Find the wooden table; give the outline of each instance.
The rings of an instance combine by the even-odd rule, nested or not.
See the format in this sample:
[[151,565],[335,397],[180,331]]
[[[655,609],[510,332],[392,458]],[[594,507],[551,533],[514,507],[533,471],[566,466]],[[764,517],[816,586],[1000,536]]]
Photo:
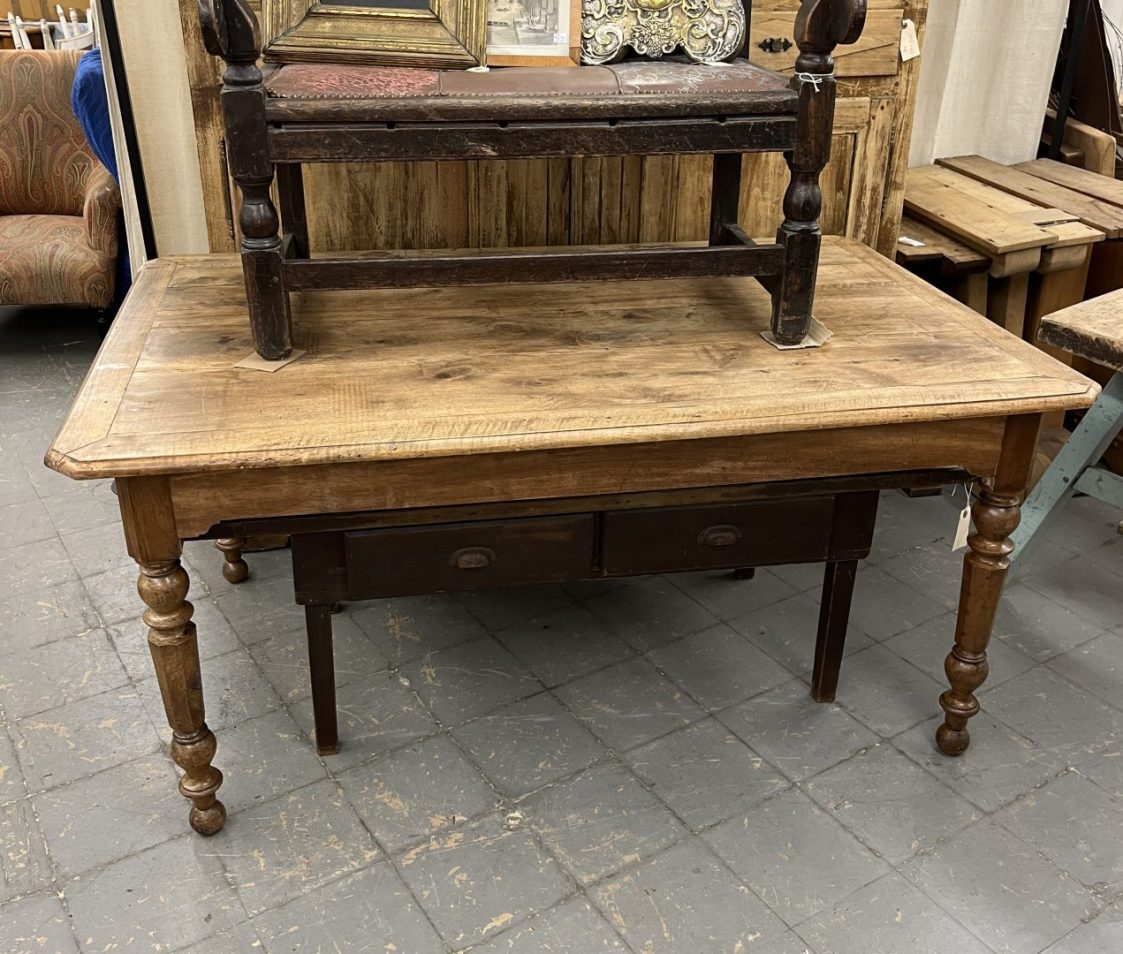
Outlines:
[[949,755],[965,751],[978,688],[987,675],[986,650],[1042,412],[1091,404],[1097,386],[853,241],[832,238],[824,244],[816,313],[835,335],[819,349],[780,351],[761,339],[770,319],[770,298],[752,278],[732,278],[312,293],[296,298],[303,356],[271,373],[234,367],[252,353],[238,261],[235,257],[172,258],[151,263],[140,275],[47,455],[48,465],[72,478],[117,478],[126,543],[137,563],[149,640],[195,830],[212,834],[224,825],[215,737],[206,726],[196,638],[180,541],[225,535],[233,523],[304,527],[307,519],[454,523],[487,508],[493,520],[534,506],[565,512],[608,497],[619,512],[688,504],[699,496],[737,501],[799,497],[805,482],[831,480],[852,490],[984,476],[964,572],[938,745]]

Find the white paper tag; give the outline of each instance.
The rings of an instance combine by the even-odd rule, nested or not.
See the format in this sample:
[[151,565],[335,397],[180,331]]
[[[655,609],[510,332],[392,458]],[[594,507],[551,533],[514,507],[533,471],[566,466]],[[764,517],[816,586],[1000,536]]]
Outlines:
[[924,247],[926,243],[910,237],[901,235],[898,240],[899,243],[910,247]]
[[970,503],[960,511],[957,527],[952,546],[952,551],[955,552],[967,546],[969,533],[971,524],[971,518]]
[[902,62],[907,62],[921,55],[915,22],[910,19],[905,19],[902,24],[902,30],[900,48]]
[[288,357],[280,360],[267,360],[261,357],[255,352],[235,364],[236,368],[274,373],[290,364],[304,354],[304,350],[293,350]]

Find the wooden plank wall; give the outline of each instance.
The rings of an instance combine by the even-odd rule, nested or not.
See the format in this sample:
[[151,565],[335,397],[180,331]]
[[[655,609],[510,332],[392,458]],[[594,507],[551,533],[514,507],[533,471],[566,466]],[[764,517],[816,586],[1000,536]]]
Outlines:
[[[314,250],[479,247],[692,240],[706,238],[712,159],[695,155],[393,164],[319,164],[305,167],[310,236]],[[849,234],[891,255],[897,239],[919,59],[900,65],[898,51],[901,17],[910,17],[922,30],[928,0],[870,0],[870,18],[861,42],[839,59],[839,97],[831,161],[822,177],[824,200],[823,229],[830,234]],[[180,0],[212,250],[232,250],[235,237],[228,213],[234,202],[222,159],[222,132],[216,97],[217,64],[201,49],[194,0]],[[741,223],[751,235],[770,236],[778,227],[788,174],[781,155],[767,154],[744,157]],[[750,48],[792,24],[799,0],[756,0]],[[768,55],[756,51],[751,58],[773,69],[791,71],[795,53]]]

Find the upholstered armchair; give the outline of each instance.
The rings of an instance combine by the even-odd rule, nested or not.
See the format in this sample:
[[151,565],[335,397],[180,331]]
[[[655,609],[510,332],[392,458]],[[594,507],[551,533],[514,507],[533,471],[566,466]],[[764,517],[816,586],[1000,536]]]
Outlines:
[[118,238],[116,229],[121,196],[111,175],[90,150],[69,102],[79,52],[37,51],[0,51],[0,304],[71,304],[106,309],[113,299]]

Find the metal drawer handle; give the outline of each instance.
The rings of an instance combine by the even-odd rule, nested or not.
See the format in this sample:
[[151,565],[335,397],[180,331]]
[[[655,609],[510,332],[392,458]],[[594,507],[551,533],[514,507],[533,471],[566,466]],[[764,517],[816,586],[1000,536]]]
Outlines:
[[792,42],[787,38],[771,37],[764,39],[758,44],[759,48],[768,53],[778,53],[785,52],[793,46]]
[[464,570],[481,569],[491,566],[495,560],[495,552],[489,548],[483,547],[468,547],[454,551],[449,558],[449,565],[455,568]]
[[704,529],[699,535],[698,540],[701,545],[712,547],[722,547],[734,545],[742,539],[742,533],[738,527],[731,525],[718,525]]

